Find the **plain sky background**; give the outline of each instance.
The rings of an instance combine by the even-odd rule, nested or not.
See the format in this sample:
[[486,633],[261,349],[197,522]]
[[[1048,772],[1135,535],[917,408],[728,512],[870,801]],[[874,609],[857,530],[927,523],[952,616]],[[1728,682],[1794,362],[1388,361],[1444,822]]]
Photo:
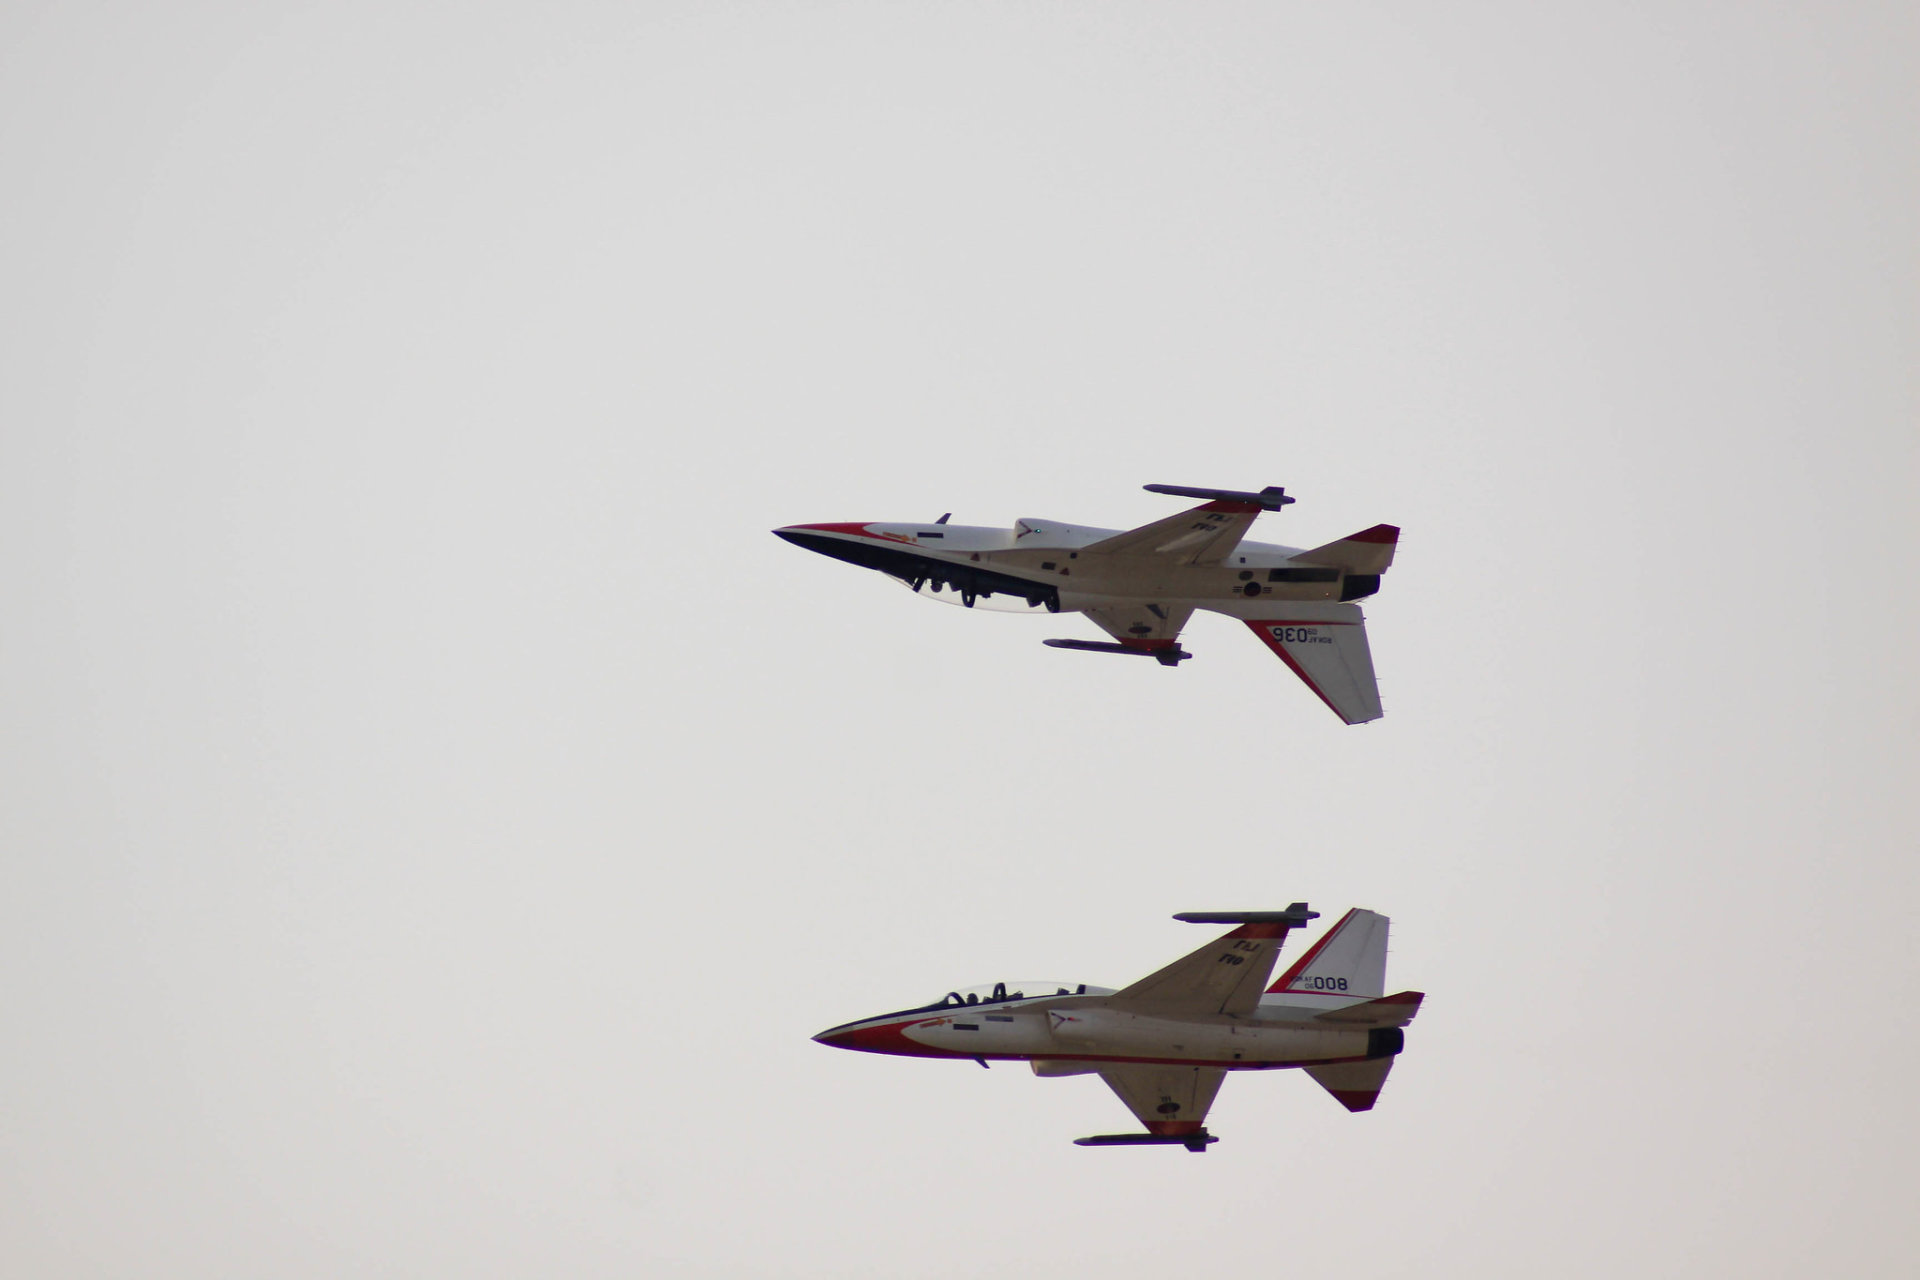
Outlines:
[[[1909,1275],[1917,1247],[1916,558],[1920,20],[1910,4],[16,4],[0,11],[0,1273],[42,1277],[1294,1275],[1500,1277]],[[1171,912],[1279,906],[1391,913],[1391,984],[1431,993],[1377,1111],[1352,1117],[1294,1073],[1228,1079],[1209,1152],[1079,1149],[1069,1139],[1133,1123],[1098,1081],[834,1052],[808,1040],[826,1026],[1006,976],[1124,984],[1207,939]],[[1398,562],[1367,611],[1388,717],[1345,728],[1235,622],[1201,615],[1179,670],[1043,649],[1045,635],[1099,635],[1084,619],[964,615],[768,536],[793,521],[1046,518],[1125,528],[1177,510],[1144,482],[1287,488],[1300,499],[1253,536],[1309,546],[1383,520],[1405,527]]]

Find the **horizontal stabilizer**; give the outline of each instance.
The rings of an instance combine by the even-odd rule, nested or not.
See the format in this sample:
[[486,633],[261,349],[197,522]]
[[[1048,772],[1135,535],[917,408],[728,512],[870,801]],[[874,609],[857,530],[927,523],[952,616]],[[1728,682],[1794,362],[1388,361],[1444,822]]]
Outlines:
[[1391,1056],[1369,1061],[1342,1063],[1306,1067],[1304,1071],[1351,1112],[1367,1111],[1373,1108],[1395,1059]]
[[1356,574],[1381,574],[1392,564],[1400,531],[1396,526],[1381,524],[1319,547],[1297,554],[1291,558],[1294,563],[1335,567]]
[[1382,1027],[1403,1027],[1417,1014],[1425,993],[1415,992],[1402,992],[1396,994],[1341,1007],[1318,1014],[1315,1021],[1349,1026]]

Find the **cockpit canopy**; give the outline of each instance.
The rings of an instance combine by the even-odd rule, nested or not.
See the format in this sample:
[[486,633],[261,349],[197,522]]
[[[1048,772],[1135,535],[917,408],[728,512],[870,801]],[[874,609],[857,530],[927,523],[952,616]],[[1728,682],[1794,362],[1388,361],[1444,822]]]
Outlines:
[[969,987],[949,992],[937,1003],[949,1007],[996,1003],[1060,995],[1098,995],[1111,994],[1111,989],[1092,987],[1086,984],[1037,979],[1020,981],[1006,981]]

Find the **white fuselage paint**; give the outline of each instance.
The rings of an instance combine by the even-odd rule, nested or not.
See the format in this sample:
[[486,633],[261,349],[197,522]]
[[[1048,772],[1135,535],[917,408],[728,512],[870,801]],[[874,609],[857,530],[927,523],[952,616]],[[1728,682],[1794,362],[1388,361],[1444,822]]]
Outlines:
[[892,1024],[906,1041],[940,1056],[1030,1059],[1051,1061],[1193,1062],[1233,1069],[1260,1069],[1363,1058],[1368,1050],[1367,1030],[1313,1023],[1314,1014],[1362,1001],[1347,999],[1316,1002],[1312,1006],[1267,1000],[1250,1016],[1213,1015],[1178,1017],[1132,1013],[1099,997],[1043,997],[1035,999],[928,1010],[911,1019],[892,1017],[868,1025]]
[[1239,618],[1345,722],[1359,725],[1383,715],[1359,601],[1376,593],[1398,540],[1398,528],[1383,524],[1309,550],[1241,540],[1255,507],[1221,501],[1128,532],[1023,518],[1010,529],[930,524],[855,522],[792,525],[773,533],[815,553],[886,574],[930,598],[998,612],[1036,610],[1085,614],[1113,640],[1048,639],[1050,647],[1141,654],[1170,667],[1192,657],[1177,641],[1196,609]]
[[[874,523],[864,525],[865,534],[807,529],[814,535],[887,546],[960,568],[973,567],[1011,574],[1059,590],[1062,611],[1082,611],[1149,599],[1246,617],[1269,613],[1271,601],[1339,601],[1340,580],[1311,583],[1271,583],[1264,581],[1266,569],[1291,567],[1303,548],[1243,541],[1222,563],[1197,566],[1172,564],[1159,557],[1128,555],[1077,556],[1078,550],[1116,535],[1120,531],[1023,518],[1011,529],[946,525]],[[1250,599],[1245,593],[1248,582],[1256,582],[1260,591]]]

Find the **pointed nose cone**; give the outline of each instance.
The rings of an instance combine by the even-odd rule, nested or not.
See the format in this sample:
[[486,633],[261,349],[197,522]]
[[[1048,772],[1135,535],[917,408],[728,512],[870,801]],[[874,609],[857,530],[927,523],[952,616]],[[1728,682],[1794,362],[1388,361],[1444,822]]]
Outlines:
[[898,540],[890,541],[870,532],[867,524],[855,522],[797,524],[772,530],[775,536],[807,550],[863,567],[888,570],[899,558]]
[[795,544],[809,547],[834,540],[824,535],[838,535],[872,539],[876,536],[869,532],[869,525],[864,522],[822,522],[781,527],[772,531],[775,535]]
[[903,1033],[905,1023],[869,1025],[854,1023],[831,1028],[812,1037],[816,1042],[838,1048],[875,1053],[914,1056],[940,1056],[938,1052],[909,1040]]
[[794,525],[773,530],[774,535],[794,545],[823,554],[834,555],[836,549],[834,544],[843,540],[825,536],[825,532],[845,533],[853,529],[863,529],[863,526],[825,525]]
[[832,1047],[857,1050],[865,1048],[860,1039],[862,1032],[857,1024],[844,1024],[823,1031],[812,1037],[815,1042]]

